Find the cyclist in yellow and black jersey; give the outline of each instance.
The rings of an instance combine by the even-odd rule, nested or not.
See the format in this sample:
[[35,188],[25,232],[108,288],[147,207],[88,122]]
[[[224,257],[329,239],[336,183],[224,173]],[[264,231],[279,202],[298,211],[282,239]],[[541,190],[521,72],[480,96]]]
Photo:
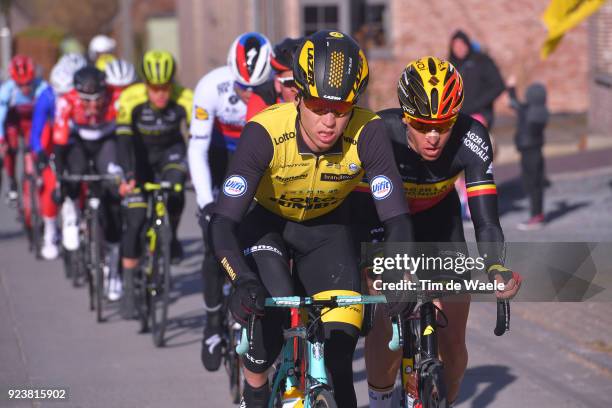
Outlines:
[[[124,90],[119,99],[119,111],[117,119],[117,132],[120,162],[125,174],[126,182],[122,184],[121,191],[124,196],[125,224],[122,245],[124,276],[124,284],[130,285],[141,251],[140,234],[145,222],[146,212],[146,195],[136,187],[147,181],[156,182],[164,180],[183,185],[187,176],[186,147],[185,141],[191,114],[193,96],[192,91],[174,83],[175,61],[170,52],[153,50],[145,53],[142,63],[145,83],[135,84]],[[171,192],[168,201],[168,209],[172,230],[171,257],[174,264],[182,258],[182,248],[176,236],[176,232],[184,205],[184,191]],[[124,296],[125,303],[131,301],[132,296]],[[134,310],[127,307],[123,310]]]
[[[388,239],[392,241],[412,241],[411,225],[390,143],[384,134],[384,123],[373,112],[353,106],[367,85],[368,67],[364,54],[350,37],[335,31],[320,31],[305,39],[297,50],[293,68],[300,95],[294,103],[275,105],[257,115],[245,126],[210,221],[210,235],[214,252],[234,286],[229,308],[238,321],[245,322],[253,315],[257,315],[250,348],[243,359],[245,376],[243,403],[245,407],[266,407],[270,393],[266,372],[275,360],[283,343],[282,326],[287,312],[262,309],[265,296],[295,296],[294,280],[289,269],[289,258],[293,259],[296,275],[308,296],[327,296],[360,293],[361,280],[350,232],[350,215],[344,201],[366,171],[379,216],[385,226]],[[333,309],[324,317],[325,363],[331,375],[337,406],[348,408],[356,407],[352,370],[352,360],[362,320],[362,307]],[[254,197],[256,203],[249,212]]]

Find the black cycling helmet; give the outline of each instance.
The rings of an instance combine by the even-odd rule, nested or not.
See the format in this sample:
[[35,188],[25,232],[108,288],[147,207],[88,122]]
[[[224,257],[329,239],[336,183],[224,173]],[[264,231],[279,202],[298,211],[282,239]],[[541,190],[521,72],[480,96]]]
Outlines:
[[272,67],[275,71],[280,72],[292,70],[293,66],[294,57],[297,49],[304,39],[300,38],[295,39],[291,38],[286,38],[282,41],[274,46],[270,61]]
[[337,31],[322,30],[315,33],[305,39],[296,52],[293,67],[294,78],[302,96],[306,98],[315,97],[332,101],[356,103],[359,97],[365,89],[367,85],[369,74],[367,61],[363,52],[355,41],[349,36]]
[[91,96],[96,96],[102,93],[106,89],[105,73],[92,66],[87,66],[78,70],[74,75],[74,87],[79,94]]

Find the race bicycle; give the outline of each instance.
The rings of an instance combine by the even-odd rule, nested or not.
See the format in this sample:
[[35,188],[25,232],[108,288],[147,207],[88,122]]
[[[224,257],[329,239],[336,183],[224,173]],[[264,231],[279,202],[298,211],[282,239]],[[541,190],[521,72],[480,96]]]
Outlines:
[[42,183],[38,173],[33,154],[28,148],[24,153],[23,160],[21,183],[21,194],[19,195],[18,206],[22,223],[28,239],[29,247],[30,252],[34,253],[36,259],[41,259],[42,236],[43,230],[43,223],[40,210],[39,193]]
[[[399,373],[402,386],[401,401],[400,408],[447,408],[449,404],[443,372],[444,367],[438,356],[438,328],[443,328],[448,324],[448,320],[444,313],[432,301],[447,296],[465,293],[494,293],[490,291],[479,291],[459,289],[451,291],[415,291],[415,300],[402,315],[391,316],[393,335],[388,347],[393,351],[402,350],[401,368]],[[510,318],[510,306],[508,300],[497,300],[497,322],[494,332],[499,337],[509,330]],[[447,278],[440,277],[440,281],[448,282],[455,281],[461,282],[455,276]]]
[[[273,408],[287,406],[298,406],[306,408],[336,408],[337,406],[327,374],[324,361],[324,344],[322,316],[330,310],[339,307],[345,307],[358,304],[369,304],[386,303],[386,296],[348,295],[342,295],[319,299],[295,296],[266,298],[265,307],[291,308],[291,326],[283,332],[285,341],[273,379],[272,391],[268,407]],[[251,317],[247,328],[243,328],[240,342],[236,350],[239,355],[246,353],[251,346],[252,333],[255,319]]]
[[100,220],[102,188],[102,183],[109,182],[118,183],[118,176],[106,174],[85,174],[83,175],[64,175],[59,177],[60,182],[67,182],[80,183],[85,192],[85,204],[79,226],[79,246],[77,250],[64,252],[64,260],[67,270],[66,275],[72,278],[73,285],[78,287],[80,279],[84,277],[88,287],[89,299],[89,308],[96,311],[96,319],[98,323],[104,321],[103,311],[105,300],[104,288],[108,286],[108,276],[104,273],[105,263],[103,249],[104,240]]
[[[133,282],[126,281],[125,296],[134,296],[142,332],[151,331],[155,346],[161,347],[166,343],[164,338],[167,325],[168,309],[170,301],[171,279],[170,272],[171,252],[170,248],[172,236],[171,226],[167,209],[168,194],[173,191],[180,192],[183,188],[182,184],[176,184],[166,181],[158,183],[144,183],[142,189],[148,193],[147,204],[147,222],[145,231],[145,251],[143,257],[143,272],[134,278]],[[125,311],[129,316],[134,314],[130,311]]]

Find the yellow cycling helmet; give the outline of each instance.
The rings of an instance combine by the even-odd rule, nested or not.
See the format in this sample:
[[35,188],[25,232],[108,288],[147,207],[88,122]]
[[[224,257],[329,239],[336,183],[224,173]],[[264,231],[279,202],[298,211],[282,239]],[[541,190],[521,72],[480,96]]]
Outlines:
[[96,59],[95,63],[95,67],[99,70],[103,72],[105,71],[106,65],[112,61],[116,60],[116,58],[114,55],[105,53],[106,54],[102,54]]
[[175,60],[170,52],[161,50],[151,50],[144,54],[142,62],[142,69],[145,81],[149,84],[154,85],[164,85],[172,82],[175,72]]
[[404,113],[408,118],[427,123],[433,123],[451,120],[456,118],[463,103],[464,95],[462,78],[453,65],[447,61],[431,56],[425,56],[408,64],[402,73],[398,85],[398,95],[400,104]]
[[365,55],[356,42],[349,36],[337,31],[323,30],[317,32],[306,38],[297,49],[293,63],[294,78],[302,96],[306,99],[311,98],[319,98],[334,102],[356,103],[359,97],[367,86],[369,75],[368,65]]

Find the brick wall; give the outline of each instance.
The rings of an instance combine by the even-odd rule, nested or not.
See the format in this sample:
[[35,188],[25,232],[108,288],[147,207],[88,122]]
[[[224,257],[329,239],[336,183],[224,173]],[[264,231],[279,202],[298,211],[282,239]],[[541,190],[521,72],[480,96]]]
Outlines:
[[[517,75],[519,92],[535,80],[543,82],[549,90],[549,106],[551,110],[568,112],[585,111],[588,107],[588,36],[585,22],[567,34],[556,51],[544,62],[539,57],[540,47],[546,37],[546,31],[539,19],[548,4],[548,0],[483,1],[477,0],[437,0],[433,2],[417,2],[401,0],[390,0],[391,32],[392,58],[371,60],[371,80],[368,91],[368,102],[373,109],[397,106],[396,89],[396,80],[407,62],[420,56],[431,54],[448,57],[450,35],[460,27],[480,44],[496,62],[505,78],[512,74]],[[508,112],[506,96],[498,99],[496,106],[497,112]]]
[[588,114],[588,122],[590,131],[595,133],[611,135],[612,129],[612,52],[612,0],[609,0],[591,20],[589,23],[589,41],[591,74],[589,87],[590,89],[590,108]]

